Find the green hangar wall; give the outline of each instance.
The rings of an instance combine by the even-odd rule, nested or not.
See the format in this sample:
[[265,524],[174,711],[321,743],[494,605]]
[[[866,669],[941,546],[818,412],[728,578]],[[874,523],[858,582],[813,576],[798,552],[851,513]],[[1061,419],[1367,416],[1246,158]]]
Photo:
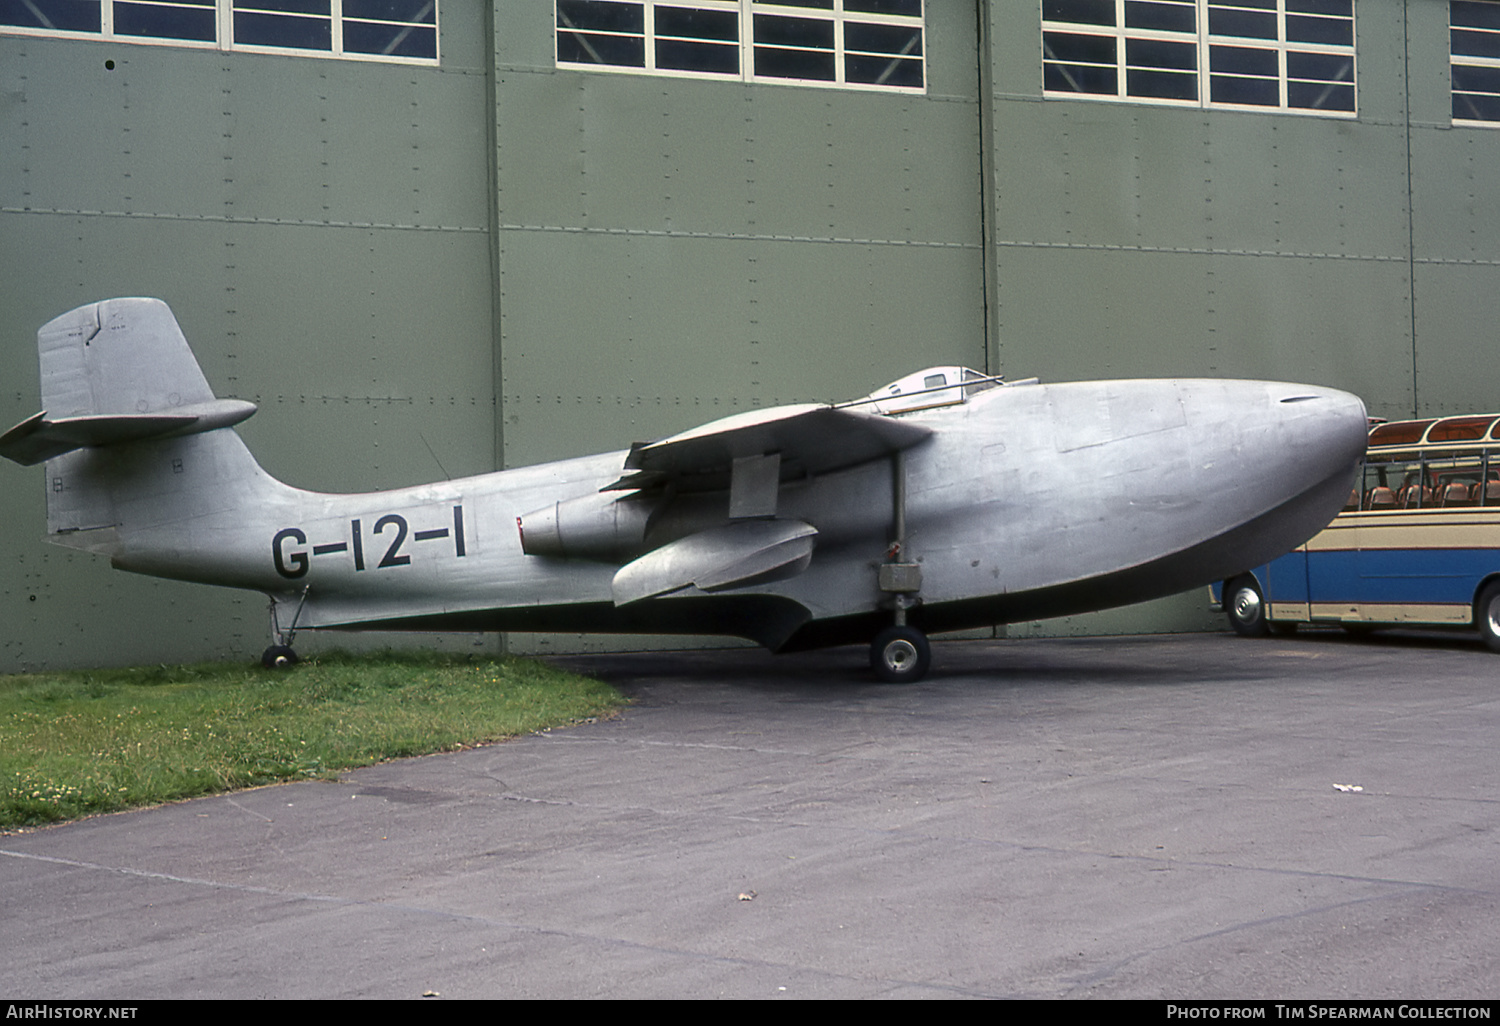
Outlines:
[[[1339,385],[1364,396],[1373,416],[1398,417],[1490,409],[1500,403],[1494,374],[1482,366],[1476,344],[1491,321],[1500,225],[1496,193],[1483,185],[1500,167],[1500,136],[1490,127],[1455,124],[1450,83],[1449,4],[1440,0],[1354,3],[1357,112],[1293,113],[1039,99],[1035,32],[990,33],[1011,41],[993,48],[987,150],[994,155],[994,273],[1000,358],[1006,368],[1054,378],[1201,374],[1305,380]],[[1484,12],[1500,24],[1496,4],[1457,4]],[[1338,4],[1301,3],[1302,10],[1333,10]]]
[[[261,404],[240,431],[267,471],[299,487],[344,491],[386,488],[445,476],[457,476],[491,470],[497,459],[494,320],[489,33],[481,4],[448,2],[443,9],[442,63],[426,66],[35,35],[0,36],[0,404],[7,426],[39,407],[34,332],[45,320],[85,302],[121,295],[158,296],[171,304],[214,390]],[[247,656],[266,646],[270,626],[262,597],[120,574],[106,560],[45,544],[43,477],[8,464],[0,506],[6,549],[0,560],[0,669]]]
[[[62,0],[1,7],[0,101],[0,428],[37,410],[35,329],[80,303],[116,295],[157,295],[172,304],[215,390],[261,404],[240,431],[267,470],[293,485],[337,491],[385,488],[625,446],[752,406],[854,397],[920,366],[948,362],[1043,379],[1192,375],[1279,377],[1349,387],[1384,417],[1495,409],[1496,375],[1480,352],[1500,278],[1500,201],[1490,183],[1500,137],[1482,116],[1456,121],[1450,5],[1442,0],[1356,0],[1343,69],[1337,0],[1279,0],[1283,21],[1336,15],[1311,57],[1333,106],[1217,104],[1205,69],[1196,102],[1182,99],[1181,23],[1135,31],[1141,17],[1199,17],[1207,61],[1210,2],[817,0],[699,4],[692,54],[725,54],[725,34],[775,31],[802,16],[920,22],[894,81],[819,84],[755,75],[634,67],[633,37],[667,46],[687,5],[591,0],[409,2],[395,55],[307,53],[315,44],[240,46],[243,2],[217,0],[219,36],[178,45],[124,34],[150,0],[104,0],[113,22],[60,31],[7,12],[52,11]],[[0,498],[0,669],[252,655],[269,637],[262,599],[114,572],[104,561],[45,544],[42,476],[9,465]],[[1211,624],[1200,594],[1018,631],[1178,630]],[[1134,95],[1140,53],[1159,65],[1139,81],[1169,83],[1166,97]],[[358,5],[345,0],[344,46],[359,47]],[[513,636],[523,651],[588,642]],[[1500,3],[1468,3],[1458,17],[1499,13]],[[1100,92],[1118,52],[1116,96]],[[498,639],[458,638],[444,644],[495,646]]]

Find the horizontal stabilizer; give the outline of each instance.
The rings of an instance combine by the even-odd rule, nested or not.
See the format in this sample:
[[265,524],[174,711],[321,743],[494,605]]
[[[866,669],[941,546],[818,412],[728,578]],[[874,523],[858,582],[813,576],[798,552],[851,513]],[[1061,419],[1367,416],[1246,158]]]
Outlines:
[[807,569],[818,532],[813,526],[798,520],[744,520],[684,537],[651,552],[622,567],[614,576],[612,590],[616,607],[691,586],[710,592],[790,577]]
[[241,423],[256,411],[256,406],[248,401],[229,399],[215,399],[205,402],[176,408],[170,413],[88,415],[49,420],[44,410],[0,435],[0,455],[23,465],[35,465],[79,448],[110,445],[153,438],[192,434]]

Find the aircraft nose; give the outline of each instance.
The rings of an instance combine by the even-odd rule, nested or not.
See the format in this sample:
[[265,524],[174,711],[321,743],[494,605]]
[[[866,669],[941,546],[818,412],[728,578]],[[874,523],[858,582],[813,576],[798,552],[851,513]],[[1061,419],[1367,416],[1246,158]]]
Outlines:
[[1306,462],[1309,470],[1319,479],[1335,474],[1347,472],[1362,456],[1367,445],[1368,417],[1363,401],[1353,394],[1335,389],[1288,385],[1273,389],[1274,407],[1279,413],[1277,419],[1288,451]]
[[[1208,426],[1194,433],[1196,449],[1214,466],[1205,472],[1216,484],[1211,498],[1204,499],[1212,517],[1222,522],[1238,521],[1235,530],[1223,533],[1203,554],[1206,575],[1222,577],[1271,560],[1313,536],[1333,519],[1349,498],[1367,443],[1368,423],[1364,404],[1357,396],[1335,389],[1277,382],[1242,382],[1229,385],[1223,398],[1240,409],[1227,436],[1216,437]],[[1205,416],[1200,423],[1212,426],[1212,418]]]
[[1359,397],[1337,389],[1268,382],[1263,395],[1269,414],[1263,431],[1250,433],[1243,441],[1236,460],[1249,494],[1258,493],[1263,503],[1299,510],[1302,537],[1291,544],[1304,540],[1330,521],[1346,503],[1367,445],[1368,423],[1365,406]]
[[1281,382],[1230,381],[1188,389],[1199,403],[1189,436],[1205,501],[1221,519],[1251,520],[1288,505],[1299,509],[1298,522],[1307,532],[1300,537],[1269,535],[1265,545],[1282,544],[1268,559],[1307,538],[1332,519],[1347,500],[1368,440],[1365,405],[1357,396],[1336,389]]
[[1290,407],[1305,403],[1319,404],[1310,408],[1320,415],[1327,414],[1330,419],[1343,419],[1357,415],[1362,421],[1366,416],[1364,404],[1359,397],[1347,392],[1329,388],[1320,388],[1301,385],[1279,385],[1275,390],[1281,393],[1276,400],[1280,405]]

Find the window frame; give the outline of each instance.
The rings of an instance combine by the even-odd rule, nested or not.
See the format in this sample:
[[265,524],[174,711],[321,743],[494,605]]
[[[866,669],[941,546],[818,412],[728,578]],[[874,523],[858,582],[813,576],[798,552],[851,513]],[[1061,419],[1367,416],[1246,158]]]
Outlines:
[[[1491,0],[1449,0],[1449,27],[1450,115],[1452,124],[1467,127],[1500,128],[1500,3]],[[1468,33],[1482,33],[1494,37],[1496,55],[1460,54],[1455,51],[1459,32]],[[1490,73],[1494,80],[1494,91],[1475,89],[1459,89],[1457,81],[1461,67]],[[1493,117],[1462,117],[1457,113],[1461,96],[1488,97],[1493,109]],[[1455,24],[1455,8],[1470,10],[1491,10],[1494,15],[1495,27],[1472,24]]]
[[[344,13],[345,0],[328,0],[328,13],[273,10],[262,0],[84,0],[98,5],[99,29],[65,29],[0,23],[0,35],[92,40],[133,45],[166,46],[218,52],[236,52],[411,65],[437,66],[441,56],[441,0],[428,0],[428,7],[420,10],[417,19],[430,15],[431,21],[369,18]],[[326,48],[240,42],[235,37],[235,13],[263,15],[290,21],[328,21],[329,44]],[[140,34],[119,30],[117,14],[135,9],[166,11],[213,11],[213,38],[191,38],[161,34]],[[355,51],[346,47],[346,27],[355,25],[381,25],[405,28],[396,33],[398,44],[415,30],[430,30],[432,37],[431,56]]]
[[[1078,8],[1113,6],[1113,24],[1047,17],[1048,0],[1042,0],[1041,41],[1044,98],[1071,99],[1354,119],[1358,117],[1357,23],[1354,0],[1350,0],[1348,15],[1287,11],[1288,0],[1274,0],[1274,11],[1252,0],[1114,0],[1079,1]],[[1348,26],[1349,44],[1288,40],[1288,18],[1314,18]],[[1276,37],[1211,32],[1214,12],[1248,17],[1275,17]],[[1273,83],[1276,89],[1276,103],[1213,98],[1217,82],[1228,79]],[[1114,61],[1066,59],[1051,49],[1056,37],[1112,43]],[[1194,97],[1158,95],[1132,89],[1132,72],[1144,83],[1147,75],[1175,75],[1193,84]],[[1325,99],[1333,89],[1348,88],[1349,108],[1292,105],[1293,88],[1323,84]],[[1138,53],[1150,45],[1165,53],[1166,48],[1190,48],[1195,57],[1191,71],[1161,64],[1132,63],[1132,48]],[[1328,57],[1347,58],[1346,79],[1312,78],[1292,74],[1291,65],[1307,57],[1311,62]],[[1101,83],[1113,76],[1114,90],[1051,87],[1048,81],[1067,74],[1069,69],[1098,68]],[[1228,58],[1229,52],[1274,54],[1275,74],[1223,68],[1215,58]],[[1192,29],[1130,25],[1131,14],[1166,13],[1175,11],[1191,13]]]
[[[643,75],[746,83],[820,87],[891,93],[925,94],[927,90],[926,3],[931,0],[916,0],[920,14],[913,16],[850,9],[845,0],[641,0],[583,0],[584,4],[602,9],[617,7],[622,11],[640,10],[640,29],[604,30],[571,22],[563,6],[580,0],[554,0],[554,63],[561,70]],[[659,15],[663,10],[733,14],[736,26],[735,39],[666,35],[658,30]],[[662,40],[734,49],[737,58],[735,71],[718,71],[662,66],[660,58]],[[573,59],[564,49],[567,34],[578,40],[566,49],[576,52],[590,46],[582,37],[640,41],[642,59],[638,65]],[[848,43],[849,28],[864,29],[915,29],[916,53],[861,49]],[[918,69],[919,84],[899,84],[850,78],[851,65],[864,58],[888,59],[892,71],[899,62]],[[799,21],[827,23],[831,44],[824,46],[757,37],[758,27],[783,26]],[[828,55],[833,64],[829,75],[819,76],[767,72],[763,62],[772,51],[796,61],[795,54]]]

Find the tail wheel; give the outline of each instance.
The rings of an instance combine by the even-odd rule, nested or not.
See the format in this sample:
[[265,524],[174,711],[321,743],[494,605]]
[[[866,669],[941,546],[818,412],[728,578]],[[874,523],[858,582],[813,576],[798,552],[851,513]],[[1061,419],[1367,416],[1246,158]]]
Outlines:
[[287,669],[301,661],[291,646],[281,645],[272,645],[263,652],[261,659],[262,666],[268,669],[278,670]]
[[871,666],[877,677],[886,683],[911,683],[922,679],[929,669],[931,658],[930,646],[923,632],[907,626],[894,626],[881,631],[873,641],[870,654]]
[[1224,608],[1230,625],[1237,634],[1244,637],[1264,637],[1269,631],[1263,592],[1254,577],[1246,575],[1233,579],[1224,588]]
[[1476,604],[1476,624],[1486,644],[1492,651],[1500,652],[1500,582],[1494,582],[1483,589]]

